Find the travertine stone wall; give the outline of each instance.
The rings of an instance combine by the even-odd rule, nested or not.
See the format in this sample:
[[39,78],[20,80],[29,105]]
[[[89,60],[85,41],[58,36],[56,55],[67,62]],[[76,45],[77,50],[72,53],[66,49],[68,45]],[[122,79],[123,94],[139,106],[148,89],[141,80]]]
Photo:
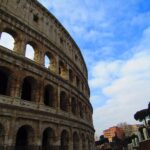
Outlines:
[[[67,145],[67,150],[93,150],[94,146],[94,133],[92,117],[93,110],[89,100],[90,94],[87,78],[87,69],[81,53],[78,47],[69,34],[56,18],[38,2],[35,0],[0,0],[0,32],[2,36],[5,32],[12,36],[15,42],[12,50],[0,45],[0,77],[5,79],[4,82],[0,81],[2,83],[6,86],[5,89],[0,89],[0,145],[11,147],[16,145],[17,135],[21,128],[29,134],[28,141],[28,145],[42,146],[44,132],[53,134],[50,145],[58,149],[63,144]],[[27,43],[34,47],[34,59],[30,60],[25,56]],[[26,92],[24,89],[25,84],[31,84],[30,99],[25,99],[22,93]],[[51,65],[47,68],[44,66],[45,56],[49,57],[51,61]],[[51,102],[47,103],[45,99],[46,92],[51,96]],[[68,141],[63,142],[63,139],[67,139],[68,136]]]

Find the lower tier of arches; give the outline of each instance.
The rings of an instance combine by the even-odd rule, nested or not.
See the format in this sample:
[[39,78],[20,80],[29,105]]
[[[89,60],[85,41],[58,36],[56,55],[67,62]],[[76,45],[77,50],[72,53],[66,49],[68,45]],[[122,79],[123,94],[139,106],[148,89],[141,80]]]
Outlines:
[[72,122],[64,119],[64,121],[57,119],[57,117],[55,118],[55,122],[52,122],[46,118],[47,117],[43,115],[43,119],[42,120],[40,115],[38,119],[38,117],[33,114],[35,113],[30,112],[27,113],[20,110],[15,110],[3,111],[7,109],[3,108],[0,111],[0,149],[5,150],[3,149],[12,150],[65,150],[93,150],[94,148],[94,130],[91,129],[87,126],[85,126],[81,124],[76,124],[76,122]]

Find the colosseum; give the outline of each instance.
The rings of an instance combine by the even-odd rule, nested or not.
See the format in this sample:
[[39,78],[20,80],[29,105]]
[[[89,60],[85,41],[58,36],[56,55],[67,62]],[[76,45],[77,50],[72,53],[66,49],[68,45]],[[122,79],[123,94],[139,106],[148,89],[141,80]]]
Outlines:
[[0,150],[52,150],[94,150],[94,131],[92,117],[93,110],[89,100],[90,96],[90,92],[87,80],[88,76],[86,65],[80,50],[75,42],[70,35],[57,19],[43,6],[36,0],[0,0]]

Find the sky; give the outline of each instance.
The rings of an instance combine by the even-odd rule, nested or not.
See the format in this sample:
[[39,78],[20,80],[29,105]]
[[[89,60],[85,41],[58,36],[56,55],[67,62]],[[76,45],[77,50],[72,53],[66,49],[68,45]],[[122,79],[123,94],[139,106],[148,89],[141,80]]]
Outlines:
[[37,0],[41,3],[60,21],[74,39],[81,50],[82,53],[88,68],[88,80],[91,92],[90,100],[93,107],[93,117],[94,127],[96,131],[96,136],[100,136],[105,129],[123,122],[130,124],[140,123],[135,121],[133,116],[138,110],[147,108],[148,104],[150,101],[150,0],[91,0]]
[[93,107],[93,115],[94,127],[96,131],[96,135],[99,136],[106,129],[119,123],[124,122],[129,124],[140,123],[135,121],[133,116],[138,110],[146,108],[150,100],[150,0],[143,1],[143,0],[77,0],[39,0],[63,25],[68,31],[80,48],[88,68],[89,78],[89,83],[91,92],[91,96],[90,100]]

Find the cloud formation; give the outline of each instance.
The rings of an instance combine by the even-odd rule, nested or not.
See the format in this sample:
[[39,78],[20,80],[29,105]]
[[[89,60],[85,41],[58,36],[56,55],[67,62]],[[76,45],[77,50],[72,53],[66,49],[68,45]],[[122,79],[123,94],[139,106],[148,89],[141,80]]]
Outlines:
[[[131,50],[135,52],[130,58],[123,60],[116,60],[107,62],[103,61],[98,62],[93,69],[94,77],[90,80],[90,84],[93,89],[95,88],[100,90],[97,96],[93,101],[97,99],[101,100],[101,92],[106,97],[105,104],[100,107],[95,108],[94,113],[94,122],[97,133],[102,133],[103,130],[109,127],[117,124],[121,122],[136,123],[133,117],[136,111],[147,107],[148,103],[150,100],[150,63],[150,46],[148,43],[150,43],[150,28],[145,30],[142,38],[138,45]],[[100,118],[99,120],[96,118]],[[145,42],[147,43],[146,46]],[[102,118],[99,117],[102,116]]]
[[147,107],[149,101],[150,85],[150,38],[150,1],[136,0],[125,1],[115,0],[93,0],[95,1],[86,0],[82,1],[78,0],[74,1],[70,0],[38,0],[42,3],[55,15],[70,33],[80,47],[87,64],[89,72],[89,80],[91,91],[91,99],[94,109],[94,123],[97,135],[98,135],[105,129],[120,122],[125,121],[130,123],[135,122],[132,115],[139,109]]

